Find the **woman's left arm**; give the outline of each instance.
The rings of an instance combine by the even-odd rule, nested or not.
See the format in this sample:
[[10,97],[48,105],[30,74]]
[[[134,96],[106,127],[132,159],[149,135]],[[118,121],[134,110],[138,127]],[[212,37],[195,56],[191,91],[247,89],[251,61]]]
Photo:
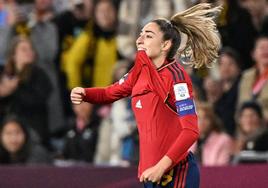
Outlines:
[[[178,137],[165,156],[154,166],[144,171],[140,177],[140,181],[146,181],[159,182],[164,173],[174,165],[178,163],[184,156],[184,153],[188,151],[188,150],[192,145],[198,138],[199,135],[198,132],[194,131],[190,129],[184,128],[181,133]],[[197,118],[193,116],[194,117],[189,117],[185,119],[182,119],[181,122],[187,124],[196,122],[197,124]],[[192,120],[187,120],[188,118]]]
[[192,94],[192,86],[191,81],[188,75],[183,71],[184,76],[184,80],[182,80],[178,83],[172,83],[173,96],[175,103],[180,122],[182,128],[181,132],[177,138],[171,146],[165,156],[154,166],[144,171],[140,178],[140,181],[147,181],[158,182],[166,171],[171,168],[185,157],[185,154],[194,143],[198,139],[199,135],[198,125],[196,112]]

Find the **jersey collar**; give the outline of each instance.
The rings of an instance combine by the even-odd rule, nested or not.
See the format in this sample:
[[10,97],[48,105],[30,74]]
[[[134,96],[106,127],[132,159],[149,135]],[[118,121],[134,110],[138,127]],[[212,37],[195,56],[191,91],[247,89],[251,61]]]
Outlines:
[[158,72],[170,65],[176,63],[176,60],[175,59],[169,60],[166,59],[164,63],[162,64],[164,65],[162,65],[158,68],[157,69]]

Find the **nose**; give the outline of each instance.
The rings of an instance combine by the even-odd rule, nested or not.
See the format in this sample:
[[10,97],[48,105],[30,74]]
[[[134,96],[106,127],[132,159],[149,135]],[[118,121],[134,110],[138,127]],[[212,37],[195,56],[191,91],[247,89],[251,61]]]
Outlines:
[[140,35],[136,41],[136,44],[139,45],[144,44],[144,39],[143,35]]

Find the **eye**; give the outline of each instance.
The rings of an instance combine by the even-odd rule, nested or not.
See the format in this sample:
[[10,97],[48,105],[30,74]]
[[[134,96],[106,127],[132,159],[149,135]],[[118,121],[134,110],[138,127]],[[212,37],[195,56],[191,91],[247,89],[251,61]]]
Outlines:
[[154,38],[150,35],[146,35],[146,38]]

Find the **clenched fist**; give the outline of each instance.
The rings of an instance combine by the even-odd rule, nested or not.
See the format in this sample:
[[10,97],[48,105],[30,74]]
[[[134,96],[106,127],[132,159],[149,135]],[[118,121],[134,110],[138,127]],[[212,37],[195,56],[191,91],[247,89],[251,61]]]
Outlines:
[[73,104],[81,104],[83,100],[83,97],[86,95],[85,90],[84,88],[80,87],[76,87],[72,89],[70,96],[71,100]]

